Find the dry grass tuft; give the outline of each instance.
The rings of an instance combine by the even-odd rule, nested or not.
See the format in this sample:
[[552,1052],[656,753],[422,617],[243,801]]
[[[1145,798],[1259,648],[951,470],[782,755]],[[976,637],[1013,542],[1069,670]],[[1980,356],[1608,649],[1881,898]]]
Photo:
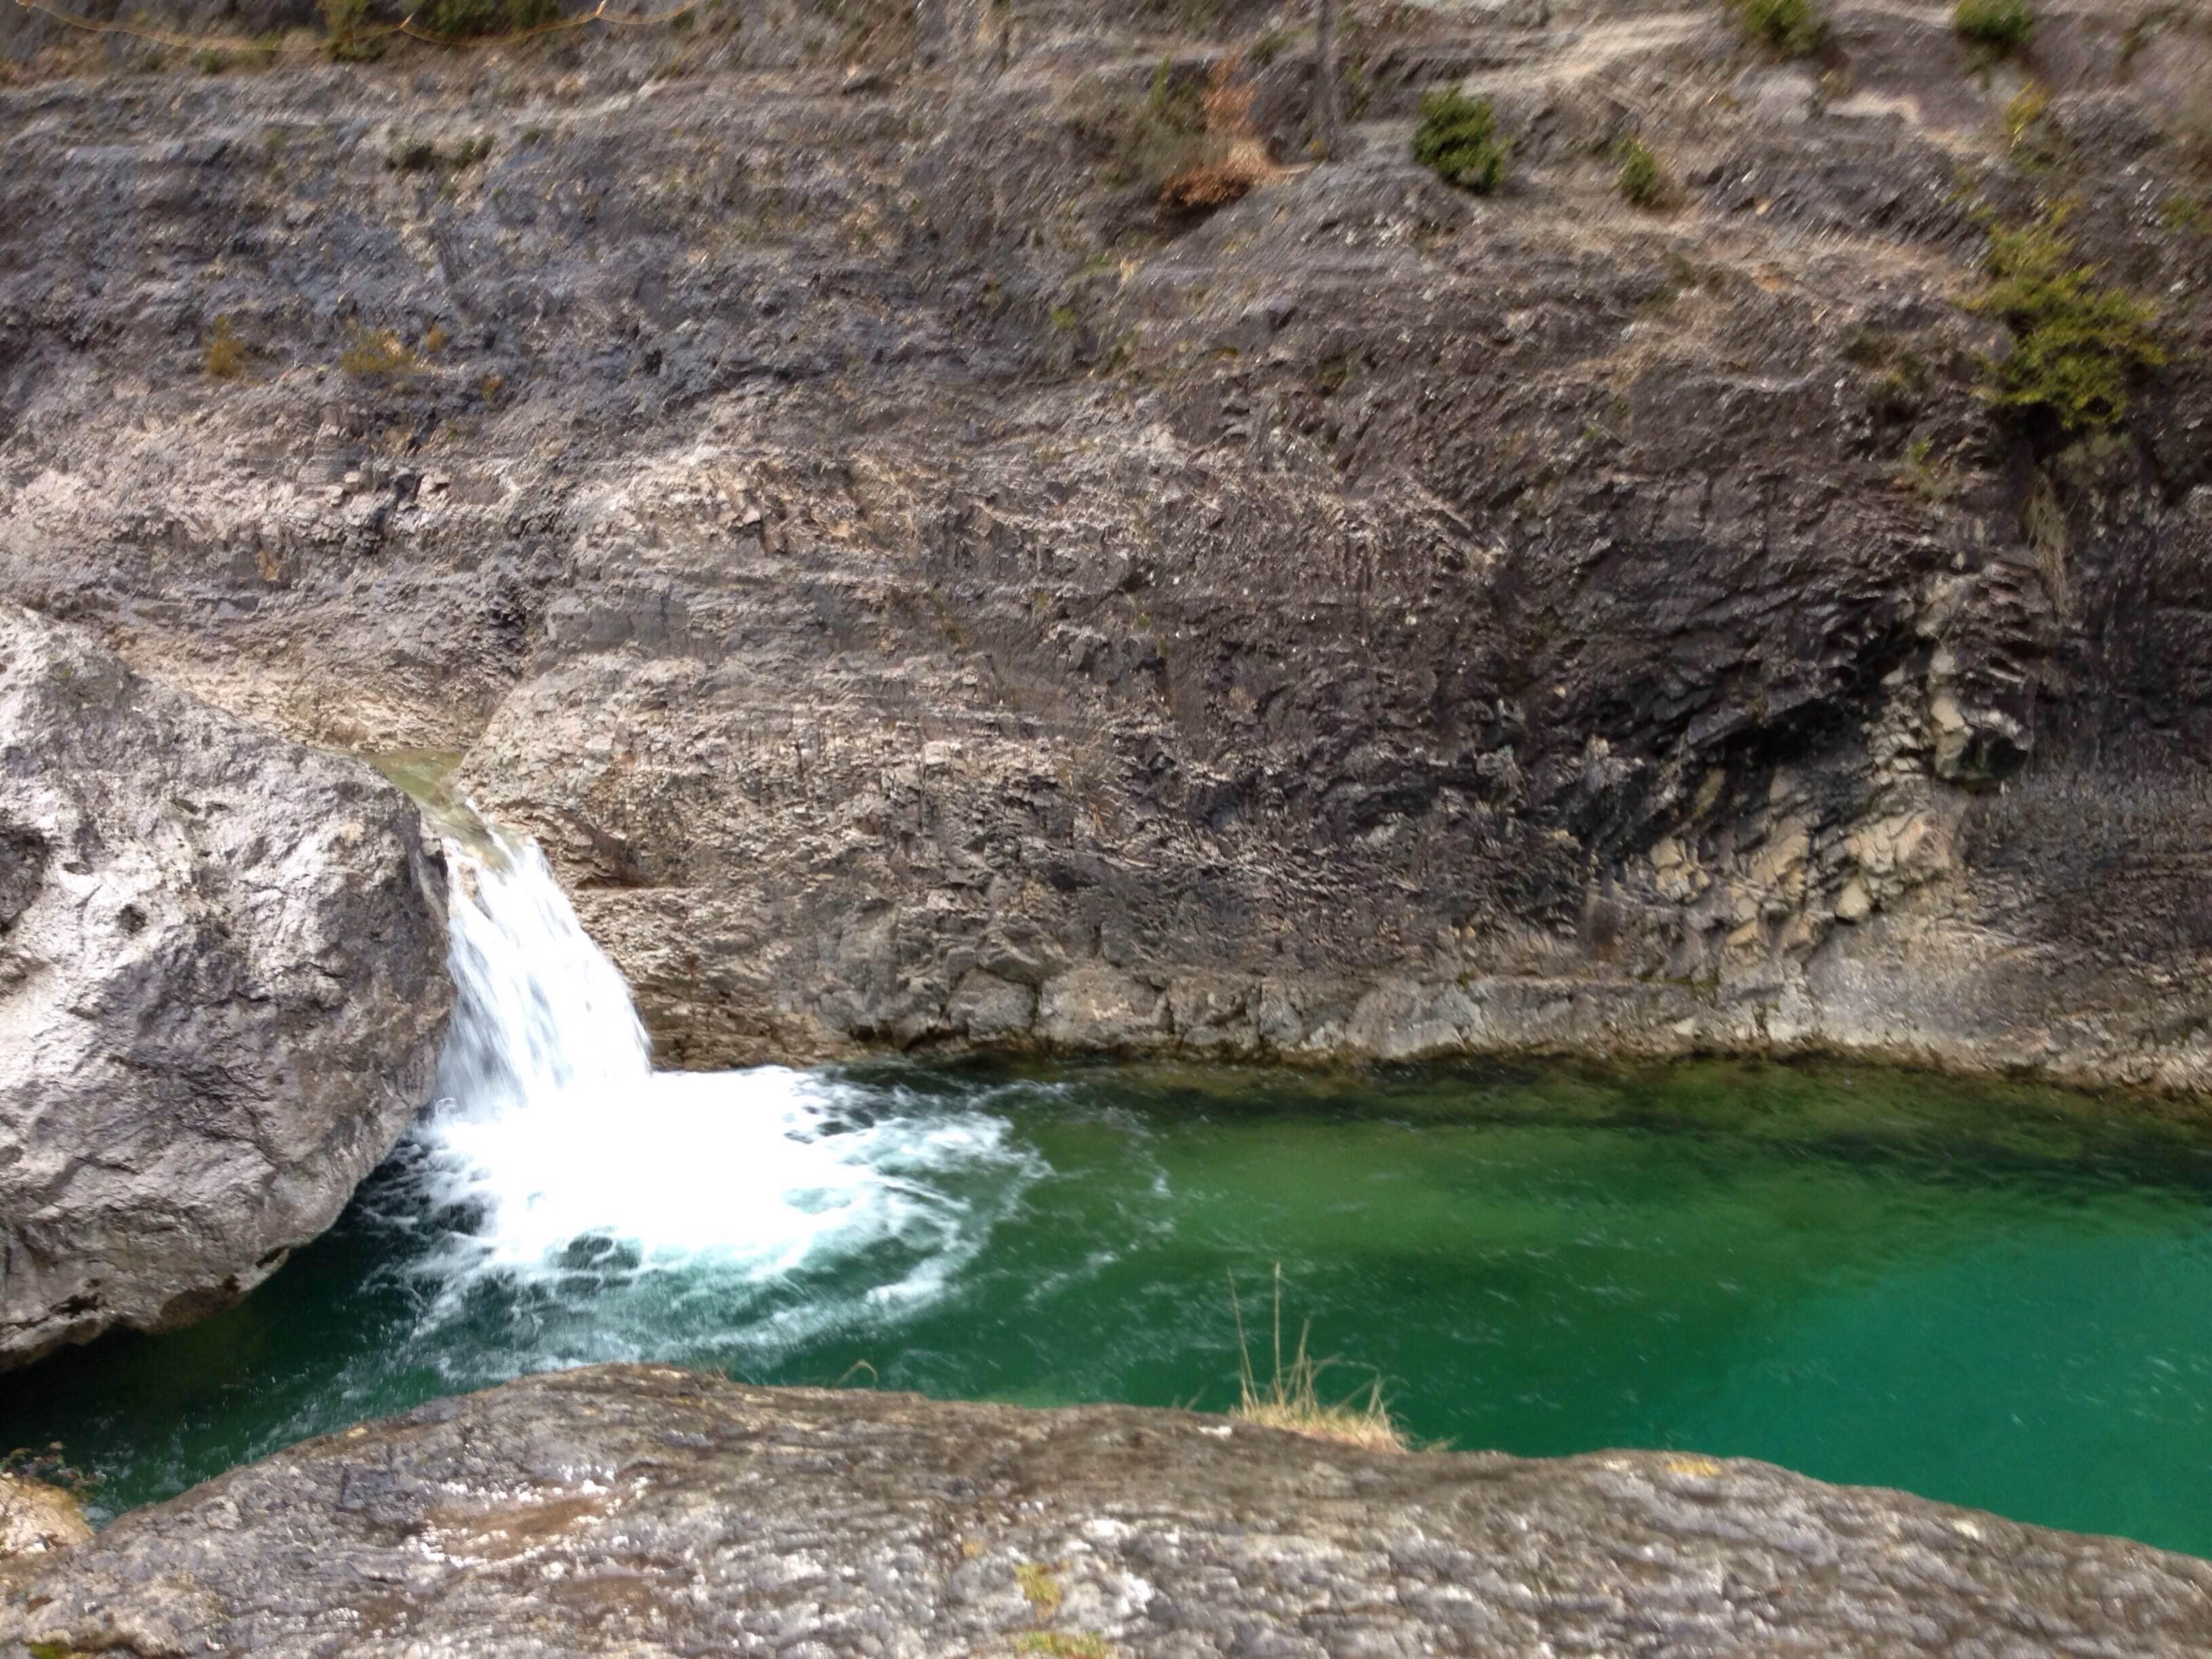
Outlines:
[[1279,1261],[1274,1269],[1273,1375],[1265,1386],[1259,1383],[1252,1365],[1232,1276],[1229,1285],[1240,1349],[1240,1402],[1231,1414],[1247,1421],[1376,1452],[1406,1453],[1413,1448],[1390,1415],[1378,1376],[1337,1402],[1323,1401],[1317,1388],[1322,1373],[1340,1361],[1314,1358],[1310,1352],[1310,1321],[1302,1327],[1294,1353],[1286,1365],[1283,1354],[1281,1267]]
[[1014,1572],[1022,1594],[1040,1621],[1048,1620],[1056,1613],[1064,1598],[1065,1592],[1055,1574],[1064,1568],[1064,1564],[1048,1565],[1025,1561],[1016,1564]]
[[234,380],[244,373],[248,366],[248,349],[236,333],[231,319],[226,315],[217,317],[204,349],[204,365],[208,378],[220,381]]
[[354,379],[368,380],[404,379],[412,374],[420,368],[419,361],[395,331],[374,331],[356,325],[349,330],[349,344],[340,352],[341,370]]

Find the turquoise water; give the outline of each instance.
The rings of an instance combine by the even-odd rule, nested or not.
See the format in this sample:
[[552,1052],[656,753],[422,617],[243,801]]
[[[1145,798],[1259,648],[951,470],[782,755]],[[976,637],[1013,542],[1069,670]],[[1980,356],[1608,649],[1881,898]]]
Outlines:
[[[1291,1328],[1307,1320],[1343,1394],[1378,1374],[1401,1422],[1420,1439],[1542,1455],[1632,1444],[1762,1457],[1832,1480],[1891,1485],[2033,1521],[2212,1554],[2212,1134],[2131,1105],[1854,1068],[1698,1065],[1640,1076],[1470,1068],[1336,1075],[1110,1066],[1009,1071],[860,1070],[801,1082],[825,1104],[787,1135],[819,1148],[865,1142],[891,1220],[781,1255],[590,1233],[524,1273],[471,1255],[483,1215],[437,1198],[419,1147],[375,1177],[340,1225],[238,1308],[175,1335],[113,1340],[0,1381],[0,1448],[60,1442],[113,1510],[151,1500],[303,1436],[532,1369],[605,1358],[673,1358],[762,1382],[869,1385],[1046,1405],[1103,1399],[1224,1408],[1234,1399],[1237,1355],[1228,1282],[1261,1322],[1277,1261]],[[811,1228],[845,1199],[824,1186],[784,1200]],[[757,1184],[731,1187],[759,1231]]]

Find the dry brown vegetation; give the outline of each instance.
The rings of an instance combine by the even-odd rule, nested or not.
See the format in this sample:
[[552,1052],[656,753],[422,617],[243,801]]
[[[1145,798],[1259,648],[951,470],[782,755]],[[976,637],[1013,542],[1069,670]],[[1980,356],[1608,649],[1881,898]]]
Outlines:
[[1389,1413],[1379,1376],[1334,1403],[1321,1397],[1318,1384],[1322,1374],[1340,1361],[1315,1358],[1310,1352],[1310,1321],[1302,1326],[1294,1353],[1286,1363],[1283,1353],[1281,1268],[1277,1262],[1274,1273],[1272,1376],[1263,1384],[1257,1379],[1251,1360],[1232,1276],[1230,1289],[1240,1350],[1240,1401],[1231,1414],[1243,1420],[1372,1451],[1403,1453],[1413,1448]]
[[371,331],[356,325],[349,331],[349,343],[341,352],[339,366],[345,374],[357,380],[389,380],[410,374],[420,366],[417,359],[396,331]]
[[228,316],[220,316],[216,320],[205,347],[204,366],[209,379],[227,382],[243,374],[247,367],[248,349],[236,334],[231,320]]
[[1255,88],[1241,78],[1242,57],[1232,55],[1214,64],[1199,101],[1203,122],[1197,156],[1164,180],[1160,199],[1168,205],[1188,209],[1214,208],[1234,202],[1275,174],[1276,168],[1249,118]]

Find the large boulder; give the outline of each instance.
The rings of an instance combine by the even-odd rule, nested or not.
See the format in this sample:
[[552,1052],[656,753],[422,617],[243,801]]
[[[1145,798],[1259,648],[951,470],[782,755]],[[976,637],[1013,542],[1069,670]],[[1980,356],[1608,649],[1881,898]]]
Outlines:
[[305,1443],[123,1519],[88,1545],[26,1564],[0,1592],[0,1653],[345,1655],[775,1654],[938,1659],[945,1656],[1205,1656],[1565,1655],[2201,1655],[2212,1650],[2212,1564],[2119,1540],[2045,1531],[1885,1491],[1829,1486],[1764,1464],[1645,1451],[1534,1462],[1493,1454],[1376,1455],[1217,1418],[1113,1406],[1052,1412],[857,1391],[756,1389],[666,1367],[606,1367],[535,1377]]
[[0,1367],[120,1325],[151,1330],[179,1325],[238,1297],[329,1224],[423,1102],[451,1000],[444,965],[443,877],[410,802],[367,764],[274,737],[137,674],[85,635],[14,606],[0,606]]

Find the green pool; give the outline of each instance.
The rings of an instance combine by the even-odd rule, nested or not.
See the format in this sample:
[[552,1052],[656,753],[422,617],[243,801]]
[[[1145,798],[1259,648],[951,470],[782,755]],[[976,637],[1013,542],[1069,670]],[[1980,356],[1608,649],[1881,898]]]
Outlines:
[[1626,1444],[1757,1456],[1834,1480],[1891,1485],[2030,1520],[2212,1554],[2212,1134],[2134,1105],[1869,1070],[1711,1064],[1630,1076],[1557,1069],[1431,1069],[1340,1074],[1138,1067],[760,1073],[678,1079],[501,1132],[498,1117],[428,1129],[367,1188],[342,1224],[242,1305],[181,1334],[110,1340],[0,1381],[0,1448],[60,1442],[112,1510],[155,1499],[295,1438],[532,1369],[623,1357],[678,1359],[762,1382],[871,1386],[1048,1404],[1104,1399],[1223,1408],[1235,1397],[1231,1273],[1251,1315],[1279,1261],[1291,1322],[1308,1321],[1344,1392],[1378,1373],[1403,1424],[1422,1439],[1544,1455]]

